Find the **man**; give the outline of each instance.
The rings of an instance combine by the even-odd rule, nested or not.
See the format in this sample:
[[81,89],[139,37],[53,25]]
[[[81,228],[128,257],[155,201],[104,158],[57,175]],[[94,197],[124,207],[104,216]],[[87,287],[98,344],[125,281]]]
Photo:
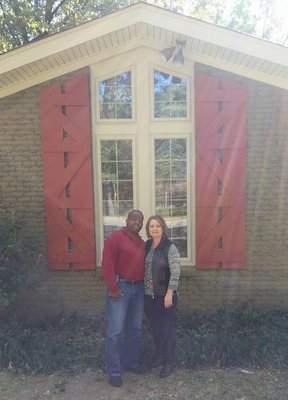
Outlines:
[[[143,225],[144,218],[142,212],[138,210],[133,210],[128,213],[126,221],[126,226],[114,232],[105,240],[102,261],[102,267],[104,280],[107,286],[107,297],[106,301],[108,325],[107,334],[107,368],[109,376],[109,383],[116,388],[122,385],[121,373],[122,368],[135,373],[139,372],[139,347],[141,332],[141,328],[144,304],[144,268],[145,244],[139,233]],[[120,343],[122,334],[124,335],[123,352],[121,352]],[[121,353],[123,356],[121,360]]]

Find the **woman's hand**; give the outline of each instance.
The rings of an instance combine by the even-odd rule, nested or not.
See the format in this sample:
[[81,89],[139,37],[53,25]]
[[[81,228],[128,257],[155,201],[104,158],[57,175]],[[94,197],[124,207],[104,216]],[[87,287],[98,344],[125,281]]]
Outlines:
[[173,305],[173,301],[172,299],[173,295],[173,291],[172,289],[168,289],[164,298],[164,306],[165,308],[169,308]]

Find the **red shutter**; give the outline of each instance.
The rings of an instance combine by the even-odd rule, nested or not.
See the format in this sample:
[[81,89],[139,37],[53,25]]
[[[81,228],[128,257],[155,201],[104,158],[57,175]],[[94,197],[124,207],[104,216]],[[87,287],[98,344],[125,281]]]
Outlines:
[[57,84],[43,89],[40,94],[40,116],[44,178],[46,219],[48,244],[48,269],[95,269],[94,211],[93,202],[93,189],[91,149],[89,75],[81,75],[63,84]]
[[203,269],[236,269],[245,267],[245,219],[246,197],[245,177],[246,157],[246,89],[243,85],[230,81],[224,80],[197,72],[196,77],[196,215],[196,259],[197,267]]

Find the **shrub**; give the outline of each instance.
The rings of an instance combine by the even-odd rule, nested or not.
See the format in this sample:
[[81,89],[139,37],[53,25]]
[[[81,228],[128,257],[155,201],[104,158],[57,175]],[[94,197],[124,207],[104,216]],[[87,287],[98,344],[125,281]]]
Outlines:
[[58,370],[64,370],[71,372],[88,368],[100,368],[104,367],[105,350],[105,336],[103,332],[103,319],[92,320],[87,318],[80,317],[75,314],[68,315],[60,314],[54,317],[47,317],[34,326],[29,325],[23,321],[13,318],[0,321],[0,367],[5,368],[10,367],[15,371],[19,371],[29,373],[51,373]]
[[25,269],[25,265],[29,264],[30,272],[37,256],[34,251],[31,241],[23,240],[22,236],[24,229],[24,224],[20,222],[20,219],[7,211],[3,212],[3,204],[1,204],[0,233],[0,305],[2,309],[8,307],[12,308],[21,290],[24,288],[32,287],[32,283],[31,274]]
[[190,367],[212,366],[214,367],[259,366],[288,367],[288,312],[281,310],[261,310],[254,308],[243,307],[236,309],[221,309],[214,313],[195,315],[180,315],[178,323],[178,359],[181,364]]
[[[177,319],[177,328],[178,332],[176,365],[188,368],[231,367],[267,367],[288,368],[288,312],[279,310],[261,310],[243,307],[239,309],[222,309],[214,313],[205,314],[197,314],[179,313]],[[74,372],[87,369],[105,369],[106,322],[102,315],[94,319],[90,319],[73,314],[69,315],[60,314],[53,317],[46,317],[36,325],[31,326],[23,321],[12,318],[0,321],[0,368],[6,368],[10,365],[14,370],[29,373],[51,373],[55,371],[64,370],[68,372]],[[144,319],[141,360],[145,367],[153,356],[153,346],[150,329]]]

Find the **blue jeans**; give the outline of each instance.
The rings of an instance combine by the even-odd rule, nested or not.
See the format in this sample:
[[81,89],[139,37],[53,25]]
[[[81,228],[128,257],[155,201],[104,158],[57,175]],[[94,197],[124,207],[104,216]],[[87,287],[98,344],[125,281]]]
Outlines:
[[[107,339],[107,369],[109,376],[117,376],[121,375],[121,367],[128,369],[139,367],[139,350],[144,303],[144,283],[131,283],[119,281],[118,285],[122,293],[121,298],[116,302],[112,302],[109,296],[109,292],[107,292],[107,316],[108,320]],[[123,347],[121,345],[122,334],[124,336]]]

